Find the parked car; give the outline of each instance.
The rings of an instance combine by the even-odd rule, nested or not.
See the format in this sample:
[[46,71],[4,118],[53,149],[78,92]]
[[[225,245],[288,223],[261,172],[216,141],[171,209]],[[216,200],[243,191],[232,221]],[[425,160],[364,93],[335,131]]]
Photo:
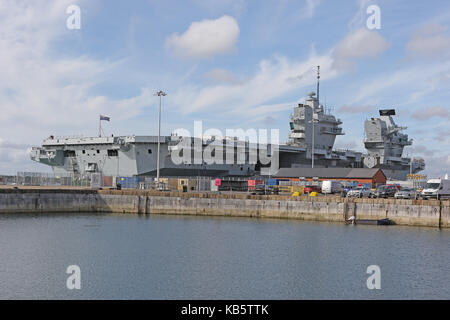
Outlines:
[[267,185],[266,188],[266,194],[272,194],[277,195],[279,194],[279,190],[277,185]]
[[343,186],[341,191],[340,193],[341,197],[346,197],[349,191],[353,189],[352,188],[351,186]]
[[259,184],[255,186],[251,193],[253,195],[265,195],[266,193],[266,186],[263,184]]
[[278,194],[278,186],[272,185],[257,184],[251,194],[254,195],[265,195]]
[[378,187],[377,188],[374,192],[371,193],[371,197],[376,198],[385,198],[394,197],[395,193],[399,191],[397,187],[393,185],[382,185]]
[[399,191],[401,190],[401,185],[399,184],[387,184],[387,186],[393,186],[398,189],[396,190]]
[[322,187],[321,189],[322,193],[327,194],[340,193],[342,190],[342,185],[340,181],[328,180],[322,182]]
[[433,198],[437,199],[450,198],[450,178],[449,180],[447,175],[444,179],[431,179],[427,181],[427,184],[420,194],[421,199],[429,199]]
[[418,194],[416,190],[411,188],[404,188],[399,191],[396,192],[394,196],[397,199],[416,199],[418,198]]
[[305,186],[304,190],[304,194],[308,194],[312,192],[315,192],[320,193],[322,191],[321,187],[317,186]]
[[360,198],[365,197],[369,197],[371,193],[371,191],[369,188],[365,187],[357,187],[357,188],[349,190],[347,193],[347,196],[350,197],[356,197]]

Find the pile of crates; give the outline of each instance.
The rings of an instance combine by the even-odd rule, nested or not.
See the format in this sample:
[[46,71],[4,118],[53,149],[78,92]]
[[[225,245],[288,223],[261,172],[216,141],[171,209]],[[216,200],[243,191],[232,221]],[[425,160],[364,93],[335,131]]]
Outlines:
[[305,184],[303,181],[299,181],[283,180],[279,179],[281,180],[277,180],[279,192],[282,193],[291,194],[296,192],[300,195],[304,193],[304,190]]

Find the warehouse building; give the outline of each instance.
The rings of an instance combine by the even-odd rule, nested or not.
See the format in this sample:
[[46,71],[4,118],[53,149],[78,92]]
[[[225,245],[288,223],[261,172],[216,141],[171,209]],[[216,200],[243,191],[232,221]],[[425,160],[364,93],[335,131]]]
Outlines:
[[278,180],[303,181],[313,181],[334,180],[345,181],[350,183],[369,184],[373,187],[384,184],[386,184],[387,178],[381,169],[377,168],[372,169],[364,168],[280,168],[278,172],[272,177]]

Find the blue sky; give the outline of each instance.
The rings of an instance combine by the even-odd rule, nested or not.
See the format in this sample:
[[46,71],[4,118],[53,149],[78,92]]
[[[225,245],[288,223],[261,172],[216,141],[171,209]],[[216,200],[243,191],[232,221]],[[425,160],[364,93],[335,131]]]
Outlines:
[[[426,158],[428,176],[438,176],[450,171],[450,2],[441,0],[423,1],[306,0],[248,1],[242,0],[192,1],[166,1],[146,0],[124,1],[74,0],[42,1],[0,0],[0,89],[0,174],[12,174],[18,171],[49,171],[47,167],[30,162],[28,152],[31,145],[38,145],[49,135],[96,135],[99,114],[109,115],[113,121],[104,124],[105,134],[156,134],[157,100],[152,94],[161,88],[169,94],[163,101],[162,131],[165,135],[178,128],[192,129],[195,120],[203,120],[203,128],[269,128],[279,128],[281,142],[287,140],[289,116],[293,107],[304,99],[308,92],[315,89],[314,69],[319,63],[322,69],[321,98],[344,123],[345,136],[338,137],[335,147],[363,150],[363,120],[376,115],[379,108],[397,108],[397,124],[408,126],[407,134],[415,140],[413,146],[405,149],[405,154]],[[67,6],[77,4],[81,11],[81,27],[78,31],[66,28]],[[381,29],[371,30],[366,27],[367,7],[374,4],[381,9]]]

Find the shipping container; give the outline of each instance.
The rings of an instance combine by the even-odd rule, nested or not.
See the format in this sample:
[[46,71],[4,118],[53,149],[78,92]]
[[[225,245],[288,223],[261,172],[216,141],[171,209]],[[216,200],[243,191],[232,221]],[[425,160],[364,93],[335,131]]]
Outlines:
[[262,182],[264,181],[260,180],[250,179],[252,180],[248,180],[248,191],[254,191],[257,184],[258,185],[264,183]]
[[120,184],[122,189],[125,188],[138,188],[139,184],[139,180],[138,177],[118,177],[116,180],[118,184]]
[[112,180],[113,180],[111,176],[103,176],[103,186],[106,187],[113,187]]

